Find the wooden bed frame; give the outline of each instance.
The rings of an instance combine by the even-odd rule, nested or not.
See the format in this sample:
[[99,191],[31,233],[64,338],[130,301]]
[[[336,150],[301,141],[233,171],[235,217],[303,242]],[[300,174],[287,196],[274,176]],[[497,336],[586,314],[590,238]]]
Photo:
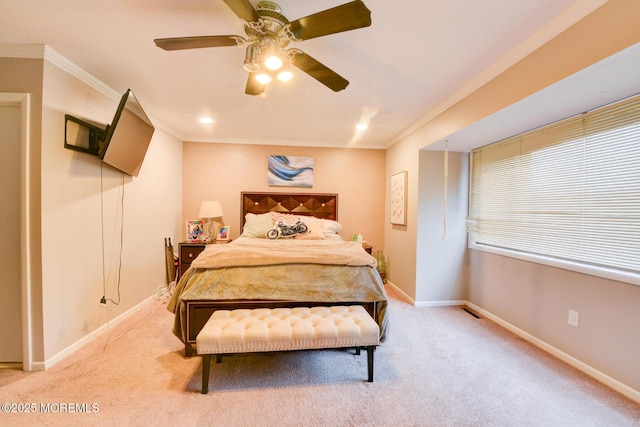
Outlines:
[[[241,227],[244,226],[246,213],[260,214],[268,212],[274,212],[289,213],[299,215],[308,215],[337,221],[338,194],[299,193],[241,192]],[[366,303],[354,301],[330,302],[324,302],[265,300],[185,300],[186,311],[185,352],[185,357],[192,357],[197,335],[204,326],[213,312],[220,309],[255,308],[267,308],[313,306],[327,305],[362,305],[377,322],[377,303],[373,302]]]

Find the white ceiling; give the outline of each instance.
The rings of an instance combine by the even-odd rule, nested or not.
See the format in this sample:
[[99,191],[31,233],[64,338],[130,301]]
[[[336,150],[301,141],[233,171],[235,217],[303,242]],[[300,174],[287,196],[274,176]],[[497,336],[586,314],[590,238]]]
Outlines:
[[[345,90],[335,93],[297,69],[291,83],[271,83],[264,96],[244,95],[247,73],[243,70],[244,50],[236,47],[165,51],[155,46],[154,38],[206,35],[244,34],[241,22],[221,0],[0,0],[0,43],[19,44],[44,44],[119,93],[131,88],[154,123],[183,140],[198,141],[346,147],[387,148],[405,131],[430,112],[440,108],[515,61],[538,43],[567,27],[604,0],[363,0],[373,15],[370,27],[300,42],[295,45],[351,82]],[[292,20],[347,2],[343,0],[279,0],[283,15]],[[370,117],[369,129],[357,138],[354,127],[364,117]],[[215,123],[205,126],[197,121],[202,116],[211,116]]]

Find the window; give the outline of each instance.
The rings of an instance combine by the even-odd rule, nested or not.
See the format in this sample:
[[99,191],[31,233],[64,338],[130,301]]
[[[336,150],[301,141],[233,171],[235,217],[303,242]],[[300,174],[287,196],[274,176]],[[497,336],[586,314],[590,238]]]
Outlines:
[[469,227],[470,247],[543,262],[562,267],[640,284],[640,95],[632,98],[483,147],[472,152],[472,163]]

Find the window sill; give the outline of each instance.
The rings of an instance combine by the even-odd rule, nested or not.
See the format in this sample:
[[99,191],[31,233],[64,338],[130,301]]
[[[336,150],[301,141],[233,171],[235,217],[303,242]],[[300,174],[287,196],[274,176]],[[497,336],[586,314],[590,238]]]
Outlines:
[[521,260],[563,269],[589,275],[640,286],[640,275],[634,273],[599,267],[563,260],[531,254],[500,248],[477,244],[469,241],[468,248]]

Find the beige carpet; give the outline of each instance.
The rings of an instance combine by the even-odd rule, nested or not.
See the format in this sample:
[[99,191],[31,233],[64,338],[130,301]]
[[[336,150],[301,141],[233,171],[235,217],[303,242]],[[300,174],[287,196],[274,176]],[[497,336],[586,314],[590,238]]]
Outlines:
[[527,343],[486,319],[476,319],[460,308],[416,308],[400,301],[390,292],[390,337],[376,352],[375,383],[366,383],[366,351],[360,357],[346,350],[334,350],[229,356],[220,364],[212,364],[209,395],[200,394],[200,358],[183,359],[181,343],[171,333],[172,316],[162,303],[154,302],[95,341],[45,372],[25,372],[8,369],[0,369],[0,402],[14,404],[10,409],[35,409],[35,413],[5,413],[0,413],[0,425],[105,425],[320,426],[640,426],[640,406]]

